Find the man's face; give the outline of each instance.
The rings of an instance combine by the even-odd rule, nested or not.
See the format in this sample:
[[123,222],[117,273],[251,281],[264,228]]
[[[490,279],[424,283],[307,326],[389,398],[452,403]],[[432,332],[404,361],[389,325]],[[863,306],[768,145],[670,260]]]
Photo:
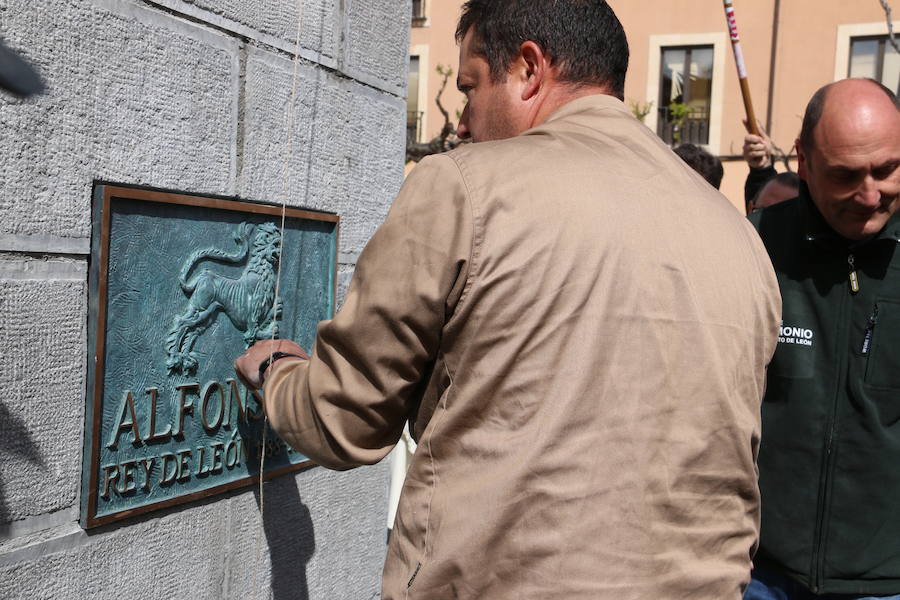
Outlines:
[[877,96],[859,99],[847,97],[846,89],[834,87],[828,94],[822,118],[814,131],[814,147],[806,150],[799,148],[799,175],[807,183],[814,202],[830,227],[843,237],[852,240],[861,240],[877,235],[900,205],[900,115],[884,93],[873,85],[867,84]]
[[523,122],[521,90],[514,76],[508,75],[504,81],[496,82],[492,80],[488,63],[485,56],[473,52],[474,38],[471,28],[462,41],[460,48],[460,63],[457,82],[457,88],[466,95],[467,103],[461,116],[457,131],[459,137],[477,142],[504,139],[518,135],[528,128]]

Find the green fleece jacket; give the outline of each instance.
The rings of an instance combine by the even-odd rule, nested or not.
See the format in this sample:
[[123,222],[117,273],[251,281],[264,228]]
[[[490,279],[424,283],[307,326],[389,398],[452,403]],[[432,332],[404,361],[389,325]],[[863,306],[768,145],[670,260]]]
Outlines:
[[817,593],[900,594],[900,249],[900,213],[896,214],[876,238],[862,243],[845,240],[830,229],[812,202],[804,184],[799,197],[751,215],[773,261],[783,298],[783,322],[778,347],[769,369],[762,413],[762,439],[759,461],[762,508],[761,543],[755,563],[777,568]]

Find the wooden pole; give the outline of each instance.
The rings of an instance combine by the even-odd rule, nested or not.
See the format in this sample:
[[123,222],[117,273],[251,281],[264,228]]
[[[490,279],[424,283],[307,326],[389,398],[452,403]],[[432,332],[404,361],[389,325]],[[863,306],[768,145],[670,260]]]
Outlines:
[[755,135],[761,135],[753,106],[749,85],[746,66],[744,58],[740,39],[736,23],[733,0],[723,0],[726,17],[731,37],[733,52],[740,82],[742,96],[747,117],[748,128],[749,132]]

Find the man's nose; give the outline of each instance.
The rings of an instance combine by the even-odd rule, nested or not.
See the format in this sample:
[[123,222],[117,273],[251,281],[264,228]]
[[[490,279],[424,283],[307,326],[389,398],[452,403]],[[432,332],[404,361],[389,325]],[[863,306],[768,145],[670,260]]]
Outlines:
[[469,108],[467,103],[462,112],[457,128],[457,137],[463,140],[467,140],[472,136],[468,126],[469,114]]
[[858,201],[873,208],[880,204],[881,197],[881,193],[878,186],[878,182],[870,175],[867,175],[857,193],[857,197]]

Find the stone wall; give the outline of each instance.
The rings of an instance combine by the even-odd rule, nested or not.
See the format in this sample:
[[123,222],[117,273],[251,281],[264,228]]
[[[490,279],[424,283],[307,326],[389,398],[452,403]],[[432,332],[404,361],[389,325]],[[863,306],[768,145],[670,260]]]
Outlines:
[[[409,0],[302,0],[302,8],[289,0],[0,0],[0,36],[38,67],[50,91],[27,101],[0,95],[0,354],[0,586],[0,598],[190,598],[363,599],[377,597],[385,544],[388,479],[387,464],[340,474],[317,468],[272,480],[265,488],[265,517],[261,519],[255,490],[245,489],[86,532],[78,525],[87,357],[87,268],[90,250],[92,186],[99,180],[229,196],[332,211],[341,215],[340,296],[363,246],[383,218],[402,180]],[[288,151],[287,109],[291,100],[298,21],[301,26],[292,153]]]

